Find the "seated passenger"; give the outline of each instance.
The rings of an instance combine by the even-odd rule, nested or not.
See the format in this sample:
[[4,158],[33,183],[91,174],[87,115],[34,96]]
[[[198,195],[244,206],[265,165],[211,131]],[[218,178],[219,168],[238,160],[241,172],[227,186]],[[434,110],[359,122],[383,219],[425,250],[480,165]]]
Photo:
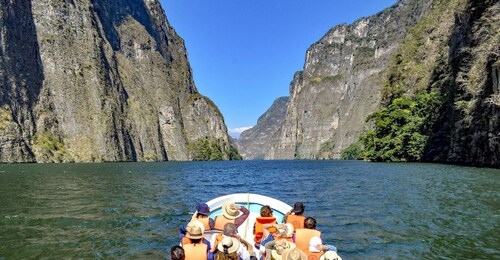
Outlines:
[[297,247],[298,248],[306,253],[309,249],[310,239],[313,237],[321,237],[321,233],[320,231],[316,229],[316,221],[313,217],[309,217],[305,219],[304,224],[304,228],[302,228],[296,229],[295,240]]
[[305,208],[305,207],[302,202],[295,202],[293,209],[286,213],[283,219],[283,223],[291,223],[294,227],[296,229],[300,228],[304,228],[304,226],[305,216],[303,215]]
[[215,238],[213,242],[212,252],[214,252],[217,248],[221,241],[226,237],[228,237],[236,239],[240,242],[240,245],[237,251],[238,251],[238,255],[243,259],[249,259],[253,249],[252,245],[239,236],[236,226],[232,223],[228,223],[224,226],[224,230],[223,233],[219,233]]
[[[264,229],[266,229],[269,233],[273,234],[277,231],[275,225],[276,227],[276,219],[277,218],[273,217],[273,211],[269,205],[266,205],[261,208],[260,213],[260,217],[257,217],[254,226],[254,240],[257,245],[258,246],[263,245],[271,240],[267,240],[263,241],[262,240],[264,233]],[[271,237],[272,239],[272,236],[268,236],[266,237]]]
[[[196,208],[197,212],[193,215],[191,220],[196,220],[200,221],[203,225],[205,231],[214,229],[214,220],[209,217],[210,213],[210,210],[207,204],[203,203],[197,206]],[[181,226],[179,229],[179,236],[182,241],[183,238],[186,234],[186,226]]]
[[194,220],[187,224],[186,230],[187,232],[185,236],[181,241],[182,247],[185,252],[185,256],[186,260],[213,259],[213,255],[210,251],[210,242],[203,238],[203,234],[204,232],[202,223],[196,220]]
[[240,259],[245,260],[249,260],[251,256],[247,255],[242,255],[239,250],[242,246],[239,241],[235,238],[231,237],[224,237],[220,242],[217,247],[217,251],[215,255],[215,259],[218,260],[238,260]]
[[[214,229],[223,230],[225,224],[228,223],[232,223],[236,225],[236,227],[239,227],[248,217],[250,213],[246,208],[242,206],[238,206],[233,203],[227,202],[227,201],[223,203],[222,208],[222,213],[224,214],[216,216],[214,222]],[[242,214],[240,216],[239,213],[241,210]]]

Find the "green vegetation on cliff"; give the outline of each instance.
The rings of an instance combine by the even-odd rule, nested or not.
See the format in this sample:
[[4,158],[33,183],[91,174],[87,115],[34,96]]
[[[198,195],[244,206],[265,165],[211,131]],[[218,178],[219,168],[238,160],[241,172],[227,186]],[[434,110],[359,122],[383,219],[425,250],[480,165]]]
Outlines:
[[39,157],[41,162],[64,162],[67,156],[67,152],[64,144],[61,140],[49,132],[45,132],[34,135],[33,150],[38,159]]
[[234,147],[223,142],[221,140],[205,138],[206,139],[201,139],[194,142],[189,142],[188,148],[193,157],[193,161],[213,161],[229,159],[230,160],[241,160],[242,158]]

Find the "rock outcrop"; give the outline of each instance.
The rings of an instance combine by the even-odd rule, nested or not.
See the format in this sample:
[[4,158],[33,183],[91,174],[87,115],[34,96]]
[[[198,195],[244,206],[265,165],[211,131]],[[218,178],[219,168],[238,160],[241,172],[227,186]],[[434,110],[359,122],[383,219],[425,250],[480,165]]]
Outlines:
[[269,109],[261,116],[259,118],[255,126],[242,132],[236,143],[237,145],[239,154],[246,160],[257,159],[265,159],[265,151],[269,150],[271,144],[269,141],[276,133],[281,126],[285,118],[288,99],[288,97],[280,97],[275,100]]
[[184,43],[169,24],[158,0],[91,1],[73,0],[48,0],[18,1],[0,0],[0,81],[2,85],[0,96],[0,162],[73,162],[189,160],[193,158],[187,146],[200,139],[214,139],[223,147],[231,144],[222,116],[216,106],[207,98],[199,94],[194,83]]

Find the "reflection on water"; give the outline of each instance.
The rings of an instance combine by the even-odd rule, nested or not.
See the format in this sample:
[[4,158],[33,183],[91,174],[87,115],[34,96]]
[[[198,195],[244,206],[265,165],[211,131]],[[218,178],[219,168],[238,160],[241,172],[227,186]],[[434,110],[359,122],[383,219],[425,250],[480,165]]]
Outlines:
[[0,165],[0,258],[60,258],[64,257],[87,258],[130,257],[165,258],[170,247],[178,242],[178,225],[185,224],[197,204],[225,194],[240,192],[256,193],[274,197],[292,205],[297,199],[306,202],[306,215],[315,217],[326,241],[337,246],[341,255],[348,259],[384,258],[409,259],[432,258],[498,258],[500,254],[499,201],[500,170],[482,169],[432,164],[395,164],[348,161],[242,161],[238,162],[193,162],[139,163],[24,165]]

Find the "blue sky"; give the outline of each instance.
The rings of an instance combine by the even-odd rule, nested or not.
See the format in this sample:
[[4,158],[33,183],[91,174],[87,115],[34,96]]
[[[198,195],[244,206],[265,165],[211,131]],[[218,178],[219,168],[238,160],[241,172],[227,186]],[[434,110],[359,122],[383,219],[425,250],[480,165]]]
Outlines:
[[[259,116],[267,110],[276,98],[289,95],[289,84],[295,72],[303,69],[306,49],[317,41],[331,28],[342,23],[351,23],[362,17],[373,15],[395,3],[397,0],[317,0],[313,1],[299,0],[249,0],[245,1],[233,0],[160,0],[170,23],[185,41],[196,86],[201,93],[213,100],[223,114],[228,129],[254,126]],[[239,136],[230,131],[232,136]]]

